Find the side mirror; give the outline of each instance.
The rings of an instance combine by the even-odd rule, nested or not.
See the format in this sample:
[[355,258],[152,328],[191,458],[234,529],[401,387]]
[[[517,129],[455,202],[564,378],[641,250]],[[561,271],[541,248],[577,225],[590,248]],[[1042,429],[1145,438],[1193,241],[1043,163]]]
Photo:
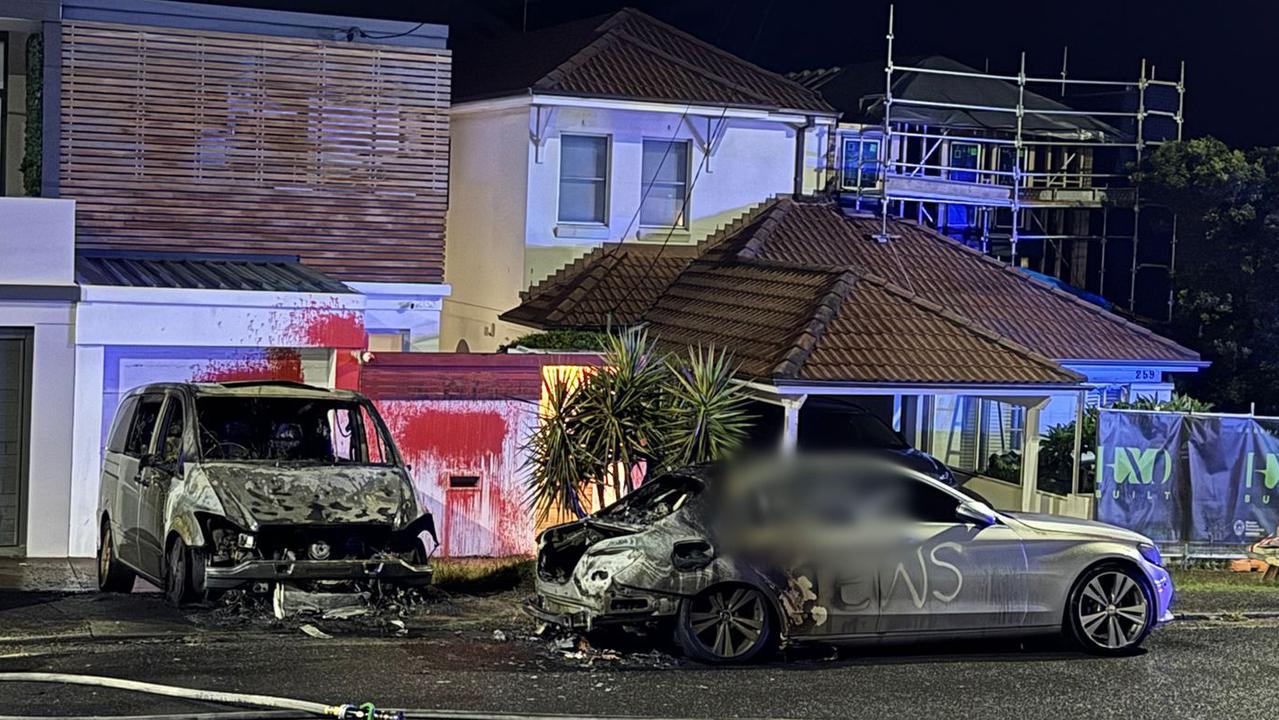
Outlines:
[[138,470],[140,471],[154,465],[156,457],[150,453],[144,453],[138,457]]
[[959,504],[956,512],[960,520],[972,523],[982,527],[993,525],[998,522],[998,517],[992,508],[979,501],[970,501]]

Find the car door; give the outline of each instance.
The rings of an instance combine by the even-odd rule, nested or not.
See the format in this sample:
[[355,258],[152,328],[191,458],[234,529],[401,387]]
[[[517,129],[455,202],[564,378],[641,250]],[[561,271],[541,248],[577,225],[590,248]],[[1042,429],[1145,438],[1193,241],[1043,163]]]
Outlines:
[[116,507],[119,515],[118,521],[119,529],[116,538],[119,543],[119,555],[127,564],[140,569],[140,558],[138,511],[140,470],[144,463],[150,459],[152,445],[164,399],[162,394],[154,393],[140,396],[123,452],[116,467],[117,481]]
[[168,495],[177,482],[185,457],[184,430],[186,426],[185,404],[181,395],[176,391],[166,394],[155,439],[154,451],[149,462],[139,471],[137,489],[138,548],[140,559],[139,570],[157,579],[163,576],[165,541],[165,512]]
[[883,633],[942,633],[1018,627],[1025,621],[1029,582],[1025,552],[1019,537],[1010,527],[999,522],[991,524],[964,519],[957,513],[963,498],[936,483],[904,474],[895,492],[902,518],[892,550],[882,556],[879,572],[880,599],[879,630]]
[[794,544],[795,556],[807,560],[798,566],[787,569],[783,591],[784,605],[793,609],[791,634],[818,637],[830,640],[872,635],[877,631],[879,607],[877,560],[884,547],[873,520],[863,514],[864,475],[839,463],[819,459],[803,465],[801,481],[787,484],[782,508],[786,509],[782,533],[777,536],[783,545]]
[[[139,398],[135,396],[126,396],[120,403],[114,416],[106,448],[104,449],[99,491],[99,516],[105,515],[110,521],[112,533],[115,538],[117,555],[121,552],[119,537],[123,531],[121,524],[122,516],[120,502],[124,493],[122,486],[121,475],[129,459],[126,453],[126,447],[130,434]],[[125,482],[132,483],[131,478],[125,478]]]

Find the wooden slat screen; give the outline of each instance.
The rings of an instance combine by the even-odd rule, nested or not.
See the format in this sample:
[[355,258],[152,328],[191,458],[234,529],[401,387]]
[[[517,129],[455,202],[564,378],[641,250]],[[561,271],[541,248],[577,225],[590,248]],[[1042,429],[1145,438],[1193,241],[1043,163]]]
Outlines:
[[64,22],[62,34],[61,196],[77,199],[77,242],[81,248],[250,253],[300,256],[304,262],[340,279],[395,282],[442,282],[448,171],[448,117],[451,59],[447,51],[85,22]]

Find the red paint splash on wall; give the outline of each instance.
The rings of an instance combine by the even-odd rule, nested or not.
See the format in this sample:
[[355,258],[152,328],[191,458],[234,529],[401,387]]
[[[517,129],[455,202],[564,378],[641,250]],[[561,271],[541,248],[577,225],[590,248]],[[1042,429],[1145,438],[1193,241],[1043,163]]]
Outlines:
[[351,348],[365,348],[366,338],[362,314],[349,311],[342,312],[325,312],[317,313],[306,321],[304,335],[306,345],[318,347]]
[[313,305],[290,311],[287,327],[280,333],[286,344],[302,347],[317,347],[362,349],[366,347],[367,340],[364,325],[363,312],[339,309],[318,305]]
[[[533,550],[533,519],[524,502],[525,490],[520,470],[519,429],[522,405],[511,401],[420,401],[384,401],[376,403],[404,458],[411,465],[414,484],[419,496],[435,515],[442,554],[452,556],[501,556],[527,554]],[[449,487],[451,476],[478,476],[477,487]]]
[[231,360],[212,361],[206,366],[195,371],[190,379],[194,382],[219,382],[273,380],[303,381],[303,373],[301,356],[297,351],[283,348],[271,348],[264,351],[262,356]]

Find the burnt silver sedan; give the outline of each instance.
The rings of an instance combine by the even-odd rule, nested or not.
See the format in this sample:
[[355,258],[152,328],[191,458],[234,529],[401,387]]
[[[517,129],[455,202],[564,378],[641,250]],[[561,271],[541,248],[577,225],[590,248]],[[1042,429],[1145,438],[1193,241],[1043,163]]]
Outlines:
[[1088,652],[1107,655],[1134,652],[1154,627],[1171,619],[1172,583],[1154,543],[1139,534],[1103,523],[1053,516],[997,512],[983,502],[913,470],[860,458],[824,457],[738,468],[691,468],[657,478],[587,519],[547,529],[539,538],[536,595],[525,604],[527,612],[545,622],[585,631],[609,624],[655,627],[673,624],[675,639],[688,656],[707,663],[746,662],[786,642],[868,643],[950,638],[1064,634]]

